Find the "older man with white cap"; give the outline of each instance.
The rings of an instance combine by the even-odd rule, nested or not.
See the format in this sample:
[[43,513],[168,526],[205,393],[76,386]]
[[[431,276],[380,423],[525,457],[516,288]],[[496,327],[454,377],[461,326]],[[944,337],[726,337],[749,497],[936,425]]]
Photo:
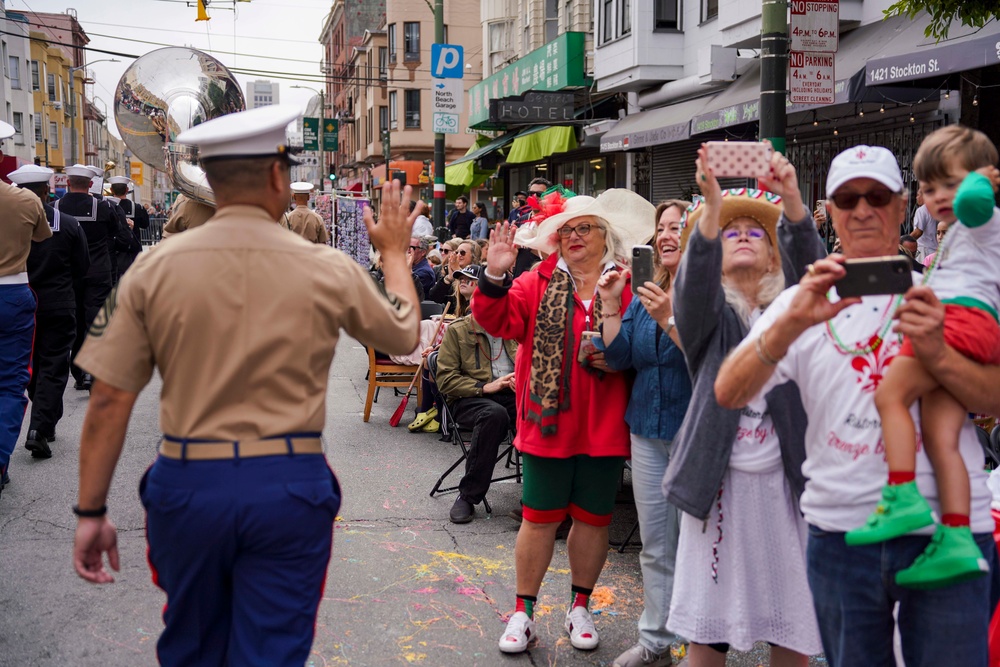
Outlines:
[[290,229],[312,243],[323,244],[329,244],[329,235],[322,217],[314,211],[310,210],[308,206],[310,194],[314,187],[310,182],[295,182],[291,184],[292,198],[295,204],[295,209],[287,215]]
[[[835,285],[845,274],[844,259],[870,259],[897,254],[898,228],[906,212],[905,186],[897,163],[890,151],[882,147],[856,146],[834,157],[826,180],[833,224],[845,252],[812,264],[806,276],[774,301],[720,371],[715,387],[719,403],[735,410],[755,394],[791,380],[796,383],[809,419],[803,472],[807,480],[800,507],[810,527],[807,554],[808,573],[826,658],[832,666],[893,665],[893,626],[899,625],[904,661],[909,665],[955,665],[983,667],[987,664],[987,633],[997,582],[997,555],[982,456],[973,424],[967,422],[960,435],[960,448],[971,482],[971,528],[989,566],[993,581],[972,580],[933,590],[903,589],[895,583],[895,573],[910,566],[928,545],[932,528],[874,545],[847,546],[844,533],[865,523],[871,508],[879,501],[886,476],[882,427],[873,397],[885,370],[900,350],[900,334],[910,335],[917,356],[945,388],[971,409],[995,414],[1000,411],[996,366],[988,383],[986,368],[966,359],[962,363],[963,375],[943,370],[938,360],[946,357],[935,309],[940,305],[926,287],[914,287],[904,295],[839,299]],[[916,481],[921,492],[934,509],[939,511],[938,490],[925,450],[917,452]],[[910,408],[915,424],[921,424],[917,405]],[[898,604],[898,621],[894,624],[893,609]]]
[[142,250],[141,239],[139,229],[149,229],[149,218],[147,213],[141,205],[127,197],[132,188],[132,180],[125,176],[112,176],[108,180],[113,198],[116,202],[124,215],[129,232],[129,243],[126,249],[116,249],[117,270],[119,279],[131,265]]
[[96,378],[82,436],[74,563],[80,577],[97,584],[114,580],[103,564],[103,553],[117,570],[116,529],[105,513],[109,488],[136,397],[158,368],[163,380],[160,424],[164,432],[158,457],[141,482],[140,495],[147,512],[148,558],[158,584],[166,593],[165,628],[156,650],[161,665],[302,665],[308,658],[332,545],[332,526],[340,504],[340,488],[322,453],[328,374],[340,331],[388,353],[406,354],[418,343],[419,311],[406,260],[409,235],[408,188],[401,194],[398,181],[384,187],[380,221],[365,213],[372,243],[381,251],[388,297],[382,296],[360,266],[338,250],[309,243],[274,224],[284,213],[291,194],[285,128],[301,114],[297,106],[277,105],[215,118],[180,134],[177,141],[196,146],[219,209],[213,220],[139,257],[94,325],[78,360]]
[[[36,300],[28,284],[27,262],[31,241],[41,241],[52,236],[41,202],[32,194],[0,181],[0,245],[0,493],[9,479],[8,468],[11,454],[16,444],[27,403],[25,389],[29,381]],[[13,136],[16,130],[12,126],[0,120],[0,142]],[[0,160],[4,156],[0,149]]]
[[50,444],[55,438],[55,429],[63,413],[63,398],[69,372],[69,357],[76,334],[76,288],[84,281],[90,262],[86,238],[78,221],[70,215],[61,213],[48,205],[49,182],[54,172],[49,168],[33,165],[26,165],[8,174],[10,180],[26,191],[34,193],[42,202],[52,235],[48,240],[33,242],[27,263],[29,282],[38,302],[35,318],[35,337],[32,356],[32,376],[27,388],[32,407],[25,446],[35,459],[46,459],[52,456]]
[[[56,209],[77,219],[82,227],[87,240],[90,258],[90,267],[83,285],[82,293],[78,294],[77,331],[71,358],[75,360],[88,328],[95,318],[111,291],[114,281],[113,249],[118,242],[127,245],[128,239],[122,229],[116,212],[110,203],[94,197],[90,192],[96,168],[80,164],[76,164],[65,169],[68,179],[68,193],[54,203]],[[93,380],[74,363],[70,369],[76,381],[75,388],[79,390],[89,390]]]

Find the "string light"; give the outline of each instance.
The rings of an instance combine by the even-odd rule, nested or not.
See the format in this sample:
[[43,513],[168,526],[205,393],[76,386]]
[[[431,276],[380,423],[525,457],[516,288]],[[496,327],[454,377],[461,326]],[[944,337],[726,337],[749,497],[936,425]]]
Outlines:
[[864,111],[862,107],[859,111],[859,117],[864,117]]
[[911,123],[915,123],[915,116],[914,116],[911,111],[911,114],[909,118],[909,122]]
[[834,136],[840,135],[839,134],[839,132],[836,126],[835,126],[833,130],[833,132]]
[[973,99],[972,104],[973,106],[977,106],[979,105],[978,94],[976,94]]
[[879,111],[880,114],[884,114],[885,113],[885,109],[884,104],[882,104]]
[[945,99],[950,99],[950,91],[946,90],[944,96]]

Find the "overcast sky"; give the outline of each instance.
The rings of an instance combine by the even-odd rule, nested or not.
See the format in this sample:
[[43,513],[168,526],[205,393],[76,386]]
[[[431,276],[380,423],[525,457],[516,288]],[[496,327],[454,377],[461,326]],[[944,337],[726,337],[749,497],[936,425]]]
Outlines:
[[[331,0],[256,0],[235,3],[231,0],[212,0],[209,9],[210,21],[196,23],[197,8],[186,6],[184,0],[5,0],[8,11],[28,10],[38,12],[64,13],[69,6],[76,10],[78,20],[91,39],[87,47],[138,55],[166,46],[190,46],[210,53],[228,67],[244,68],[318,77],[322,49],[317,39],[331,4]],[[97,82],[87,90],[96,100],[98,108],[112,110],[114,93],[118,81],[131,62],[132,58],[118,57],[121,62],[96,62],[91,69]],[[280,102],[299,104],[303,109],[314,93],[308,90],[292,89],[292,85],[306,85],[318,90],[323,86],[316,81],[271,79],[280,83]],[[245,95],[247,81],[270,78],[268,74],[235,74]],[[87,62],[116,57],[88,51]],[[110,129],[117,135],[117,129],[109,117]]]

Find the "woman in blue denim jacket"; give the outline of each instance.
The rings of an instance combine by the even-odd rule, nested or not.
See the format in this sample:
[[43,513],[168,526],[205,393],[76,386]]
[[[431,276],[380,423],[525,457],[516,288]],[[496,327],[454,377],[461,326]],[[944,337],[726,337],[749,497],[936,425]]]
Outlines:
[[[661,488],[661,482],[669,462],[672,441],[684,418],[692,392],[688,370],[674,330],[671,302],[671,284],[680,262],[680,220],[689,202],[668,199],[656,208],[655,256],[659,261],[656,283],[648,282],[639,288],[638,299],[633,299],[622,318],[608,312],[601,327],[607,365],[614,370],[634,369],[637,373],[626,415],[631,434],[633,486],[642,539],[641,562],[645,607],[640,619],[638,643],[619,656],[613,663],[615,667],[632,667],[671,664],[671,644],[679,639],[665,629],[673,586],[674,564],[679,532],[679,511],[665,501]],[[598,287],[603,301],[619,299],[625,282],[616,272],[610,272]]]

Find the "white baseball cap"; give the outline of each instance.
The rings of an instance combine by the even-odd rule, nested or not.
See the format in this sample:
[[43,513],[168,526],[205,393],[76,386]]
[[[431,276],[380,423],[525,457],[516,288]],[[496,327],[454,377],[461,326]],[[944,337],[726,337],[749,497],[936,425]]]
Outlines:
[[305,194],[311,192],[314,188],[314,184],[307,182],[303,182],[293,182],[290,187],[293,193],[300,194]]
[[9,173],[8,177],[11,182],[19,185],[35,183],[48,182],[54,173],[52,169],[31,164],[20,167],[16,170]]
[[837,155],[831,163],[827,178],[826,189],[826,197],[832,197],[838,189],[848,181],[859,178],[868,178],[878,181],[897,194],[903,190],[903,180],[896,158],[888,149],[878,146],[859,145],[846,150]]
[[265,157],[273,155],[285,155],[291,164],[300,164],[288,156],[286,126],[303,114],[297,105],[284,104],[267,106],[247,111],[228,114],[200,124],[181,133],[175,140],[179,143],[198,146],[200,159]]

